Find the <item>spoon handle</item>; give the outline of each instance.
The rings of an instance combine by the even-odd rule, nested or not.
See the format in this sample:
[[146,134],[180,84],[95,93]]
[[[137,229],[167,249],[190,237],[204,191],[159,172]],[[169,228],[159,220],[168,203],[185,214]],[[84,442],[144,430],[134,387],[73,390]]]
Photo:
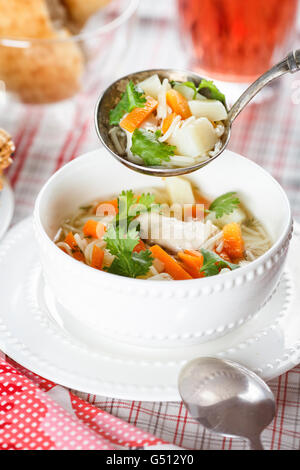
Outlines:
[[250,449],[253,450],[264,450],[264,448],[261,441],[260,435],[256,435],[258,436],[254,436],[250,438],[249,439],[250,445]]
[[248,87],[245,91],[235,103],[230,110],[228,116],[230,125],[244,108],[262,88],[268,84],[275,79],[289,72],[292,73],[296,72],[300,70],[300,49],[290,52],[287,57],[267,71]]

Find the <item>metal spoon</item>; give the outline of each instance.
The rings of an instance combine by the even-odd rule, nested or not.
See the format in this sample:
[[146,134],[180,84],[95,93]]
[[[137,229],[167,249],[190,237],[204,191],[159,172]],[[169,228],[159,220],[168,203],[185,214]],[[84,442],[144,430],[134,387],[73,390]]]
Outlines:
[[165,78],[176,81],[193,81],[197,87],[202,79],[198,74],[191,72],[169,69],[156,69],[143,71],[130,74],[117,80],[108,87],[98,101],[95,112],[95,123],[97,133],[103,145],[108,149],[111,154],[123,164],[132,169],[141,173],[162,177],[169,176],[176,176],[193,172],[203,167],[214,160],[223,152],[227,145],[230,137],[232,123],[239,114],[249,102],[262,88],[275,79],[289,72],[294,73],[300,69],[300,49],[292,52],[284,59],[256,80],[241,96],[232,107],[229,112],[224,134],[221,139],[222,146],[219,152],[214,156],[205,161],[189,167],[169,169],[161,167],[149,167],[137,164],[132,162],[127,159],[125,154],[121,155],[117,153],[109,134],[110,127],[109,122],[109,111],[115,107],[120,98],[121,93],[125,91],[126,85],[131,79],[135,84],[156,73],[157,73],[161,80]]
[[252,372],[244,367],[232,361],[209,357],[202,357],[189,362],[181,371],[178,384],[181,397],[192,417],[210,431],[229,437],[241,437],[249,439],[252,450],[263,450],[260,438],[261,432],[273,419],[275,415],[275,402],[273,394],[265,382]]

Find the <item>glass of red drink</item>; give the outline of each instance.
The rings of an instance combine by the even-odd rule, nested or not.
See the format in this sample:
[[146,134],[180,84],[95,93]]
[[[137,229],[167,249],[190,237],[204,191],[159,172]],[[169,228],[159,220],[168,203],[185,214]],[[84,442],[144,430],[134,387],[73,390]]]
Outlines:
[[296,27],[298,0],[177,0],[179,12],[180,32],[185,43],[186,51],[190,53],[190,66],[202,75],[220,81],[240,83],[250,83],[274,64],[288,52]]

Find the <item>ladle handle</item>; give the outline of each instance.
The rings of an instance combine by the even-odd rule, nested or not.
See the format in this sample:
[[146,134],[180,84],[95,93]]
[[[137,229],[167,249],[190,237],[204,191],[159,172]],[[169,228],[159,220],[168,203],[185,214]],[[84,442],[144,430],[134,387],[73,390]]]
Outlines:
[[258,436],[254,436],[250,438],[249,439],[250,445],[250,449],[253,450],[264,450],[264,448],[261,441],[260,435],[256,435]]
[[300,49],[290,52],[287,57],[277,64],[270,69],[257,79],[254,83],[250,85],[235,103],[230,110],[228,116],[230,125],[244,108],[262,88],[275,79],[289,72],[294,73],[300,70]]

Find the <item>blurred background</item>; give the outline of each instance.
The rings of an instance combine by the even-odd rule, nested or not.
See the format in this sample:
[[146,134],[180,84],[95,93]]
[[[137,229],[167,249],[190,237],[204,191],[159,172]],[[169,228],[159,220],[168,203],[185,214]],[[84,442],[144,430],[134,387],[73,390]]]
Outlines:
[[[20,8],[23,2],[0,0],[0,126],[12,134],[16,147],[14,162],[7,174],[15,193],[16,201],[15,222],[32,212],[34,200],[41,186],[55,170],[77,156],[100,146],[94,128],[93,115],[96,102],[103,89],[114,80],[130,72],[157,67],[189,69],[214,80],[227,97],[228,104],[232,104],[249,83],[300,44],[297,40],[299,24],[298,0],[249,0],[245,2],[237,0],[89,0],[72,2],[78,6],[71,10],[68,0],[38,0],[41,10],[31,11]],[[300,136],[298,129],[300,122],[300,74],[286,76],[268,89],[241,114],[234,125],[230,149],[247,156],[267,169],[283,185],[289,196],[295,217],[300,217]],[[35,19],[40,15],[46,15],[42,31]],[[11,7],[19,3],[20,9],[17,13]]]

